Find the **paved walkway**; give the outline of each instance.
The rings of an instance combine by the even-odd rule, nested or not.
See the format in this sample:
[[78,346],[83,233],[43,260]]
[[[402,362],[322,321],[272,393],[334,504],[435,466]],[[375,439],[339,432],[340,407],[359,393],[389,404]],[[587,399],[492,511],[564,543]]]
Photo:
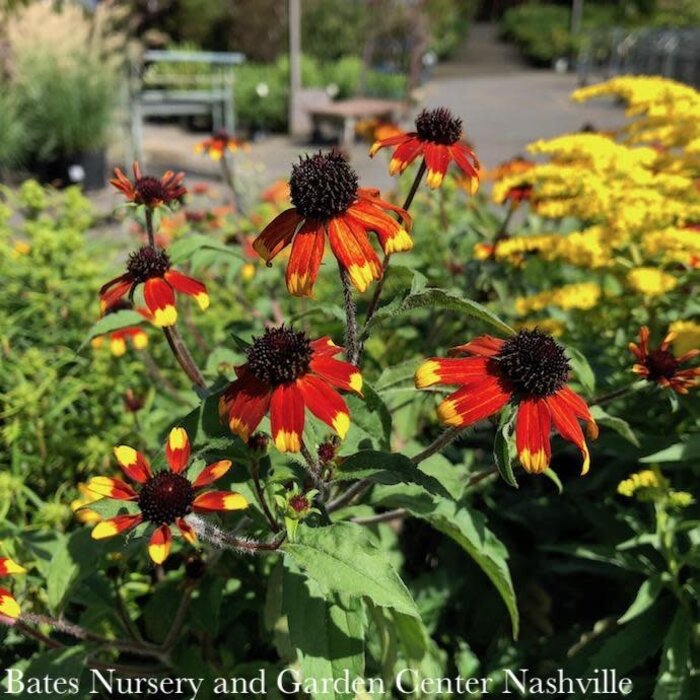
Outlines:
[[[581,105],[572,103],[568,97],[576,85],[576,77],[570,74],[560,75],[548,70],[534,70],[523,64],[515,48],[498,42],[494,25],[477,24],[454,62],[441,65],[423,89],[425,107],[445,106],[463,118],[467,137],[473,143],[482,162],[487,168],[524,151],[528,142],[568,131],[578,131],[585,123],[606,130],[623,122],[623,112],[611,101],[599,101]],[[203,137],[172,126],[148,125],[145,129],[145,152],[149,171],[155,172],[166,167],[178,167],[193,176],[213,177],[218,174],[217,165],[194,153],[194,145]],[[250,152],[239,156],[240,169],[264,184],[278,178],[287,178],[291,165],[300,154],[314,150],[315,146],[281,136],[273,136],[253,145]],[[386,188],[391,186],[384,157],[367,158],[367,144],[359,143],[352,147],[350,156],[363,184]]]

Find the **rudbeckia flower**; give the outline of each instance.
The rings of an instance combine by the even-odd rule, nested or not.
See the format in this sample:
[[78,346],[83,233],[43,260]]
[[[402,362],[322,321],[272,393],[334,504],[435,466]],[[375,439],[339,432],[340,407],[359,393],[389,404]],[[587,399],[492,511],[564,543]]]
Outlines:
[[[294,206],[278,215],[260,234],[253,243],[255,249],[266,262],[270,262],[277,254],[291,244],[292,248],[286,272],[286,280],[289,293],[298,296],[310,296],[324,255],[326,235],[334,255],[358,291],[364,292],[372,281],[382,277],[382,265],[370,242],[368,232],[375,231],[385,255],[412,249],[413,242],[408,233],[411,227],[411,218],[404,210],[381,199],[378,190],[359,188],[357,175],[342,155],[336,152],[305,157],[294,166],[290,180],[291,201]],[[399,220],[390,215],[390,211],[398,214]]]
[[[0,587],[0,620],[6,624],[12,624],[20,615],[20,607],[15,599],[8,590]],[[12,559],[5,557],[0,557],[0,577],[25,573],[25,569],[17,564]]]
[[228,134],[227,130],[221,129],[213,133],[212,136],[204,140],[195,146],[195,152],[199,154],[204,153],[208,155],[211,159],[217,161],[221,160],[226,150],[233,152],[240,150],[248,150],[249,146],[245,141],[236,138]]
[[426,183],[433,189],[440,186],[451,162],[455,163],[464,174],[472,180],[471,194],[478,190],[479,180],[479,162],[474,152],[466,143],[462,142],[462,120],[452,116],[451,112],[444,108],[430,110],[423,110],[416,119],[414,132],[403,133],[376,141],[370,149],[370,156],[374,156],[381,148],[394,147],[389,167],[390,174],[402,173],[416,158],[420,157],[424,159],[427,170]]
[[340,389],[361,395],[362,377],[356,366],[333,358],[344,350],[326,337],[311,341],[304,332],[283,327],[265,330],[264,335],[255,339],[247,351],[248,362],[236,369],[237,379],[230,384],[220,398],[220,414],[232,431],[246,441],[269,411],[272,435],[276,448],[283,452],[297,452],[301,450],[306,408],[343,438],[350,426],[350,417],[346,403],[336,390]]
[[[127,341],[130,341],[135,350],[142,350],[146,348],[148,344],[148,336],[144,329],[136,326],[119,329],[108,334],[112,354],[116,357],[121,357],[127,352]],[[119,299],[103,312],[103,317],[110,315],[119,311],[128,310],[133,310],[133,303],[125,299]],[[91,342],[92,347],[97,348],[102,346],[107,336],[96,336]],[[142,315],[146,320],[152,321],[153,317],[151,313],[148,309],[137,309],[138,313]]]
[[588,471],[590,463],[589,452],[578,420],[586,421],[588,434],[593,440],[599,432],[584,400],[567,386],[570,368],[564,349],[549,335],[537,330],[522,330],[505,340],[489,336],[482,336],[452,349],[450,355],[468,355],[472,357],[431,358],[418,367],[415,379],[416,387],[423,388],[437,384],[461,386],[442,401],[437,410],[442,424],[463,429],[502,410],[509,402],[518,404],[515,431],[516,445],[520,462],[528,473],[541,473],[548,468],[551,455],[550,436],[552,425],[563,438],[575,444],[583,455],[583,475]]
[[171,268],[170,260],[166,252],[160,249],[148,246],[144,246],[130,255],[127,262],[127,272],[104,285],[99,292],[103,311],[110,308],[127,294],[132,297],[135,290],[140,284],[144,284],[144,302],[153,316],[153,322],[156,326],[163,327],[174,325],[177,319],[177,311],[175,307],[175,291],[194,297],[202,310],[208,309],[210,301],[204,284]]
[[143,176],[139,164],[135,161],[133,165],[134,181],[129,180],[119,168],[114,169],[115,177],[109,182],[124,194],[128,201],[153,209],[179,200],[186,194],[187,190],[182,184],[184,177],[184,172],[175,173],[169,170],[160,178],[149,176]]
[[686,394],[690,388],[698,386],[698,377],[700,377],[700,367],[681,369],[680,366],[700,355],[700,349],[691,349],[678,358],[668,349],[677,335],[672,331],[668,333],[659,347],[654,350],[650,350],[649,345],[650,329],[644,325],[639,332],[639,345],[632,342],[628,345],[630,350],[635,356],[638,362],[633,366],[633,372],[664,388],[669,388],[679,394]]
[[125,475],[137,484],[136,489],[121,479],[106,477],[94,477],[88,484],[89,490],[100,496],[136,503],[139,513],[124,514],[98,523],[92,531],[92,537],[97,540],[111,537],[130,530],[145,522],[156,527],[150,538],[148,550],[153,563],[160,564],[166,560],[171,550],[172,538],[171,525],[176,525],[185,540],[194,544],[196,536],[192,528],[186,521],[186,516],[191,513],[204,513],[245,509],[248,505],[246,499],[236,492],[209,490],[197,493],[201,489],[207,487],[227,473],[231,466],[231,461],[223,460],[207,465],[193,481],[186,476],[191,450],[188,433],[182,428],[173,428],[168,437],[165,454],[170,469],[153,472],[147,458],[133,448],[126,446],[117,446],[114,451],[117,461]]

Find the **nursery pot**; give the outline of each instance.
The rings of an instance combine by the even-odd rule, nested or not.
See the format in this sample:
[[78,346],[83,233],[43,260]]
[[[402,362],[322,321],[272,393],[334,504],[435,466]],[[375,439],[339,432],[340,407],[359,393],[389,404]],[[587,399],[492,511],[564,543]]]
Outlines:
[[106,186],[106,156],[105,149],[89,151],[40,163],[35,166],[37,175],[41,181],[60,188],[72,185],[82,185],[85,191],[101,189]]

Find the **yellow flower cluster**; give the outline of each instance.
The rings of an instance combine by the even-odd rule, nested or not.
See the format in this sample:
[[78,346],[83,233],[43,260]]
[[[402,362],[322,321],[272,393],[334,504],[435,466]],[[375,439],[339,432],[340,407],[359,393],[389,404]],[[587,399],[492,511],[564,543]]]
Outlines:
[[676,354],[680,356],[693,349],[700,347],[700,323],[692,321],[680,320],[671,323],[668,331],[676,334],[673,340],[673,344]]
[[631,497],[638,491],[642,489],[665,488],[667,485],[666,481],[658,476],[654,471],[646,469],[633,474],[628,478],[619,483],[617,490],[619,494],[627,497]]
[[668,480],[658,473],[652,470],[646,469],[633,474],[618,484],[617,491],[620,495],[627,497],[636,497],[644,501],[664,501],[670,506],[676,508],[686,508],[695,502],[692,494],[685,491],[678,491],[671,489]]
[[515,302],[516,313],[523,315],[531,312],[538,311],[550,306],[555,306],[565,310],[576,309],[587,310],[596,306],[602,294],[601,288],[596,283],[584,282],[567,285],[530,296],[517,298]]
[[677,284],[677,279],[672,275],[656,268],[650,267],[639,267],[629,271],[627,275],[627,281],[629,286],[635,291],[649,297],[657,296],[665,293],[675,288]]
[[652,231],[644,235],[642,239],[642,247],[646,255],[650,258],[656,257],[667,263],[677,262],[692,268],[700,266],[700,231],[688,228],[684,229],[670,227],[660,231]]

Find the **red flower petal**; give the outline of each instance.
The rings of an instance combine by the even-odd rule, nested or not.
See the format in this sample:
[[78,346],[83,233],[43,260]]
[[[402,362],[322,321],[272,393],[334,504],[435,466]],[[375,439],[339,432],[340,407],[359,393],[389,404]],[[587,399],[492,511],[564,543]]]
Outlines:
[[271,261],[279,252],[291,243],[296,231],[303,219],[295,208],[290,208],[280,214],[268,224],[258,236],[253,243],[253,247],[262,258],[267,262]]
[[301,392],[306,407],[319,419],[331,427],[342,440],[345,436],[350,426],[350,420],[348,408],[343,398],[324,381],[312,375],[307,375],[296,382]]
[[458,390],[442,401],[438,408],[438,416],[442,423],[450,426],[463,428],[473,424],[501,410],[511,398],[511,393],[504,390],[498,379],[491,377],[481,383],[468,385]]
[[362,395],[362,386],[363,382],[361,373],[355,365],[325,356],[319,356],[318,354],[312,358],[310,365],[310,370],[333,386],[340,389]]
[[162,564],[168,557],[170,553],[172,544],[172,534],[169,525],[163,524],[156,529],[151,537],[148,547],[149,556],[156,565]]
[[227,418],[231,431],[247,441],[250,435],[257,427],[267,412],[270,404],[272,389],[245,370],[228,388],[221,397],[220,410]]
[[368,239],[366,232],[355,228],[350,224],[351,219],[339,216],[330,220],[328,224],[329,241],[333,252],[340,264],[347,272],[353,285],[361,292],[365,291],[373,280],[379,279],[382,274],[382,268],[378,258]]
[[127,273],[112,280],[103,286],[100,290],[100,305],[103,312],[107,310],[128,293],[132,285],[133,281],[130,275]]
[[148,459],[143,455],[129,446],[122,445],[114,448],[114,453],[118,463],[127,477],[141,484],[145,483],[152,475]]
[[491,357],[499,353],[503,347],[504,340],[488,335],[483,335],[465,344],[451,348],[449,352],[450,355],[465,354],[469,354],[487,357]]
[[328,336],[324,336],[315,340],[311,341],[311,346],[316,356],[323,356],[332,357],[344,351],[344,348],[335,344],[333,340]]
[[6,557],[0,557],[0,576],[5,576],[25,573],[26,570],[11,559]]
[[0,588],[0,620],[4,622],[8,620],[8,624],[12,624],[16,619],[20,617],[21,611],[19,605],[10,592],[3,588]]
[[426,184],[433,189],[437,188],[441,185],[450,162],[451,158],[449,147],[443,145],[431,143],[426,143],[424,149],[427,172]]
[[242,495],[235,492],[227,491],[210,491],[201,494],[196,497],[193,503],[193,509],[197,512],[207,512],[242,510],[248,507],[248,502]]
[[186,522],[184,518],[179,518],[174,522],[182,534],[184,539],[191,544],[195,544],[197,539],[194,531],[192,527]]
[[99,522],[93,529],[91,534],[92,538],[98,540],[112,537],[135,527],[141,523],[143,518],[140,513],[135,515],[120,515],[110,519]]
[[580,450],[583,456],[582,474],[586,474],[590,466],[590,457],[583,433],[571,405],[561,396],[561,391],[545,398],[545,400],[549,408],[553,423],[556,429],[563,438],[575,444]]
[[391,216],[378,207],[371,204],[367,201],[360,201],[350,206],[345,215],[350,218],[360,227],[366,230],[374,231],[377,235],[384,252],[388,254],[410,250],[413,246],[413,241],[405,228]]
[[471,178],[479,179],[479,175],[478,170],[479,164],[473,151],[465,143],[457,143],[450,147],[450,153],[457,166],[467,175]]
[[315,221],[306,221],[297,233],[293,240],[292,249],[286,271],[286,280],[288,291],[295,296],[310,296],[322,261],[325,247],[325,232],[323,226]]
[[392,175],[403,172],[417,157],[424,154],[424,148],[425,144],[414,134],[397,146],[392,155],[389,166],[389,173]]
[[369,152],[370,157],[373,157],[380,149],[397,145],[415,138],[415,133],[401,133],[384,139],[375,141],[372,145]]
[[165,452],[167,460],[172,472],[177,473],[181,473],[187,466],[191,452],[191,447],[189,437],[186,431],[180,427],[175,427],[170,432],[167,440]]
[[205,310],[209,307],[210,301],[206,287],[202,282],[176,271],[171,269],[165,273],[165,279],[174,289],[178,291],[194,298],[201,309]]
[[548,468],[551,455],[550,437],[551,427],[551,419],[549,410],[546,403],[543,399],[530,398],[521,401],[517,409],[516,428],[516,443],[519,459],[523,467],[528,473],[537,474],[544,472]]
[[270,416],[272,435],[275,445],[280,452],[300,452],[301,444],[305,420],[304,409],[304,401],[300,390],[296,384],[280,385],[273,392],[270,407]]
[[418,367],[415,377],[415,384],[417,388],[425,388],[436,384],[455,385],[463,385],[477,383],[484,380],[487,376],[494,375],[489,370],[490,358],[478,357],[456,358],[452,359],[432,358],[425,361]]
[[195,489],[204,487],[209,485],[220,478],[228,472],[232,464],[230,460],[220,460],[205,467],[192,484]]
[[177,311],[175,307],[175,295],[172,287],[162,278],[156,277],[146,281],[144,289],[144,300],[154,317],[153,321],[156,326],[162,327],[166,327],[174,325],[177,319]]
[[88,482],[87,486],[89,490],[101,496],[108,497],[119,500],[125,500],[130,501],[137,500],[138,495],[130,485],[120,479],[103,476],[94,477]]

